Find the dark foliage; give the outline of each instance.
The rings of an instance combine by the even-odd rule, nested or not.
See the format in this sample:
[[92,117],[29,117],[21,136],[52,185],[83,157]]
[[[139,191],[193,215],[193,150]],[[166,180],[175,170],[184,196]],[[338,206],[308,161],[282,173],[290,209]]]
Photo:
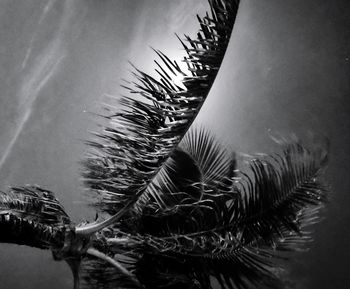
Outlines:
[[13,243],[47,249],[53,246],[63,246],[64,234],[62,230],[63,226],[70,223],[69,218],[58,201],[50,191],[42,189],[37,186],[27,186],[25,187],[13,187],[7,192],[0,192],[0,242]]
[[[327,152],[324,147],[311,152],[299,143],[284,144],[282,153],[249,160],[249,168],[245,173],[235,169],[236,162],[230,153],[219,145],[210,134],[202,130],[195,130],[190,132],[168,161],[153,185],[154,192],[149,199],[141,214],[121,223],[116,228],[106,231],[103,235],[113,253],[127,255],[132,260],[130,268],[147,288],[211,288],[213,277],[224,288],[280,288],[281,283],[275,273],[279,258],[289,256],[286,252],[298,250],[311,240],[308,232],[304,231],[305,226],[318,220],[318,213],[324,202],[326,189],[317,178],[327,159]],[[113,247],[114,241],[128,239],[123,248],[120,243]],[[192,173],[186,174],[188,167]],[[211,162],[204,161],[211,158]],[[208,165],[215,162],[215,166]]]

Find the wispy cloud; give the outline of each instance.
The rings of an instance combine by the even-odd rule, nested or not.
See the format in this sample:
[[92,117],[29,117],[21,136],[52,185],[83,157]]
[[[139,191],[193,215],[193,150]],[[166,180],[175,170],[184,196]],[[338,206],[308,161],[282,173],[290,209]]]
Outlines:
[[39,19],[38,24],[41,24],[42,22],[45,18],[48,12],[50,11],[54,4],[57,0],[48,0],[42,11],[41,15]]
[[18,138],[23,130],[31,115],[32,114],[33,106],[37,99],[39,95],[39,93],[52,77],[57,70],[58,67],[65,55],[62,55],[57,59],[53,62],[53,55],[46,56],[36,69],[34,71],[32,76],[24,81],[21,90],[21,99],[20,108],[21,116],[16,123],[18,123],[13,135],[0,160],[0,169],[2,168],[8,157],[11,153],[13,148],[16,143]]
[[10,142],[4,152],[0,160],[0,169],[2,168],[11,152],[13,147],[22,131],[29,118],[31,114],[31,110],[27,110],[20,121],[12,138]]
[[[184,55],[181,45],[173,34],[177,32],[180,36],[184,33],[191,35],[197,31],[199,27],[195,16],[197,13],[201,14],[208,9],[207,1],[186,1],[182,0],[164,1],[159,1],[151,0],[144,3],[143,7],[140,7],[140,12],[135,20],[134,30],[132,32],[132,40],[130,44],[128,59],[139,67],[148,67],[152,65],[152,61],[154,54],[150,49],[145,51],[144,48],[148,45],[155,48],[164,51],[170,58],[178,61],[180,66],[186,71],[187,66],[181,61]],[[147,73],[153,74],[152,70]],[[140,49],[142,46],[142,52]]]
[[37,24],[37,28],[34,32],[32,36],[24,58],[22,62],[22,70],[26,68],[29,59],[32,53],[35,39],[37,38],[38,32],[40,28],[40,26],[50,10],[51,10],[56,0],[48,0],[48,1],[43,8],[39,20]]
[[59,45],[55,39],[40,55],[40,59],[35,63],[30,71],[24,78],[21,86],[19,92],[20,99],[19,103],[20,107],[19,108],[20,110],[25,109],[31,107],[36,100],[40,91],[48,81],[57,69],[61,61],[64,57],[64,52],[60,50]]
[[[64,4],[64,10],[55,34],[45,47],[39,52],[34,53],[33,48],[35,44],[35,41],[41,41],[36,39],[38,34],[36,30],[32,37],[24,59],[22,63],[22,80],[18,89],[19,105],[18,110],[20,117],[16,120],[17,125],[14,130],[12,137],[1,157],[0,162],[0,170],[10,155],[18,139],[30,118],[32,114],[33,108],[39,96],[40,92],[47,84],[57,71],[66,54],[64,43],[64,33],[68,26],[73,12],[73,1],[66,0]],[[39,24],[44,23],[44,19],[56,0],[49,0],[42,10],[42,13],[39,19]],[[28,62],[31,57],[34,60],[31,66],[27,66]]]
[[24,70],[27,65],[28,61],[29,58],[32,52],[34,40],[36,35],[33,35],[31,38],[30,42],[29,47],[26,52],[26,54],[24,58],[21,66],[22,70]]
[[[201,14],[208,9],[208,4],[204,1],[172,1],[171,4],[170,9],[167,10],[167,17],[168,21],[167,26],[168,24],[169,29],[176,32],[182,30],[185,26],[187,29],[189,24],[196,23],[195,14]],[[184,31],[188,34],[191,31]]]

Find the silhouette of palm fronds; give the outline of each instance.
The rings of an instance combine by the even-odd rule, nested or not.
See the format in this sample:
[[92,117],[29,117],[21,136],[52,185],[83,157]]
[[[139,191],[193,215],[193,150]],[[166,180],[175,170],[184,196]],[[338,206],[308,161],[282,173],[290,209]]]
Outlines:
[[85,185],[94,193],[93,204],[105,219],[76,226],[70,219],[52,193],[37,186],[13,188],[8,192],[0,194],[0,241],[52,250],[55,260],[64,260],[72,267],[75,288],[162,288],[166,289],[215,288],[215,282],[222,288],[281,288],[283,283],[276,274],[280,258],[288,257],[290,251],[299,250],[312,239],[305,227],[319,220],[319,211],[326,199],[326,188],[319,179],[327,160],[327,147],[308,148],[299,141],[284,142],[280,153],[254,157],[248,160],[246,169],[238,170],[236,156],[232,151],[224,147],[204,128],[190,128],[209,92],[224,58],[238,10],[238,0],[209,0],[210,13],[198,18],[200,29],[195,39],[186,36],[181,42],[187,55],[182,59],[187,65],[187,70],[158,50],[154,50],[161,61],[156,61],[158,79],[136,68],[134,74],[136,80],[125,85],[128,95],[121,97],[118,111],[109,110],[104,117],[107,124],[101,133],[96,134],[96,140],[86,142],[92,149],[83,164]]
[[298,143],[285,144],[282,153],[250,160],[248,172],[241,172],[235,169],[235,158],[221,147],[208,132],[201,130],[190,131],[176,151],[172,155],[152,185],[152,193],[141,213],[130,218],[104,233],[104,237],[113,255],[127,256],[130,268],[147,288],[211,288],[211,276],[216,279],[223,288],[278,288],[281,284],[275,273],[280,253],[301,249],[310,239],[310,235],[303,227],[318,220],[318,213],[324,202],[326,189],[318,180],[318,175],[327,158],[326,150],[322,149],[312,152]]

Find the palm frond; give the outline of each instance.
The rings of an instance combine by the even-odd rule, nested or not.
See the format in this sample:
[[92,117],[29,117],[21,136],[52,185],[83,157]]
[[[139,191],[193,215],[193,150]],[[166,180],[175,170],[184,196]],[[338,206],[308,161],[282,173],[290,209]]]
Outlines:
[[64,209],[51,191],[35,186],[28,186],[22,187],[12,187],[8,192],[0,192],[0,212],[7,212],[29,221],[34,221],[48,225],[61,225],[70,223],[70,220]]
[[151,191],[147,194],[148,199],[144,201],[143,209],[138,218],[142,221],[142,226],[136,229],[140,232],[144,232],[157,231],[157,235],[162,234],[164,226],[167,235],[170,227],[175,229],[180,226],[183,233],[187,225],[190,233],[197,228],[196,222],[204,222],[208,228],[216,225],[217,216],[215,214],[225,214],[226,208],[225,202],[234,198],[234,192],[232,192],[233,179],[236,166],[236,162],[234,154],[230,153],[206,130],[202,128],[200,129],[191,129],[181,143],[179,148],[175,151],[167,161],[160,172],[147,189]]
[[185,136],[179,146],[191,156],[199,167],[203,174],[202,177],[203,182],[208,185],[215,185],[223,181],[222,177],[227,177],[228,172],[233,172],[235,169],[235,156],[231,152],[232,158],[229,158],[227,149],[225,149],[209,131],[203,128],[192,128]]
[[20,245],[24,245],[38,248],[43,249],[49,249],[53,247],[57,248],[61,248],[64,243],[64,235],[63,231],[58,228],[54,226],[47,225],[34,221],[21,218],[14,214],[8,211],[2,211],[0,214],[0,243],[8,243]]
[[1,230],[0,242],[31,246],[43,249],[48,249],[52,247],[61,248],[64,243],[64,234],[63,229],[64,225],[70,223],[70,219],[58,201],[54,196],[52,192],[43,189],[37,186],[26,186],[24,187],[13,187],[7,192],[0,192],[0,232]]
[[[319,174],[327,159],[327,152],[324,147],[314,151],[310,151],[298,143],[287,145],[281,156],[277,154],[271,157],[267,157],[262,159],[253,159],[250,163],[252,177],[243,173],[238,183],[241,193],[241,201],[239,205],[232,206],[231,210],[234,212],[237,223],[237,227],[242,233],[242,239],[249,241],[262,237],[268,243],[274,241],[269,237],[275,233],[283,238],[284,235],[280,228],[285,228],[290,231],[298,232],[300,227],[298,220],[298,215],[301,211],[310,207],[317,207],[322,205],[325,201],[325,196],[326,189],[319,180]],[[268,235],[264,232],[270,232]]]
[[199,186],[202,179],[202,173],[192,156],[180,148],[177,147],[162,167],[156,176],[149,185],[142,199],[141,197],[136,204],[140,212],[144,210],[146,206],[150,207],[152,205],[149,201],[151,199],[158,202],[158,205],[164,208],[180,201],[184,202],[186,198],[198,198],[198,194],[201,194]]
[[[183,61],[188,65],[187,73],[174,61],[158,50],[155,51],[161,60],[162,64],[157,71],[161,78],[159,80],[135,68],[134,75],[137,81],[129,83],[126,87],[130,94],[121,98],[120,103],[122,107],[121,112],[109,114],[106,118],[110,125],[104,128],[104,132],[98,135],[98,140],[88,143],[94,150],[84,163],[86,169],[84,173],[85,181],[88,186],[98,192],[100,198],[99,207],[105,211],[114,214],[122,208],[131,208],[147,192],[147,187],[161,169],[164,163],[177,146],[192,123],[208,94],[218,72],[228,44],[238,8],[238,0],[209,0],[211,12],[202,18],[198,17],[201,28],[195,40],[185,35],[186,41],[180,40],[187,54]],[[183,77],[182,85],[176,85],[178,76]]]
[[[188,198],[188,194],[182,192],[167,190],[164,194],[158,193],[158,199],[150,199],[134,232],[124,232],[124,236],[132,243],[143,244],[143,259],[139,262],[150,259],[159,263],[160,275],[163,281],[156,279],[156,269],[152,281],[161,283],[175,279],[178,273],[181,280],[186,280],[194,286],[198,283],[205,288],[210,288],[206,276],[211,275],[220,283],[222,288],[279,288],[280,283],[275,274],[278,259],[282,253],[300,249],[311,239],[304,227],[319,220],[319,211],[325,200],[326,189],[319,180],[319,174],[327,158],[326,150],[310,151],[297,142],[286,146],[282,153],[249,160],[249,171],[245,173],[228,170],[220,178],[223,184],[207,185],[203,182],[201,187],[202,191],[198,198]],[[196,139],[188,150],[197,154],[201,149],[200,141]],[[186,159],[192,167],[194,157]],[[216,155],[221,156],[220,151],[213,146]],[[168,200],[172,194],[176,196],[170,203]],[[176,155],[172,155],[173,159],[176,163]],[[149,288],[159,288],[154,284]],[[154,225],[158,230],[151,230]],[[186,202],[178,196],[186,198]],[[232,189],[227,189],[229,183]],[[161,204],[168,204],[164,208]],[[225,190],[219,189],[225,186]]]

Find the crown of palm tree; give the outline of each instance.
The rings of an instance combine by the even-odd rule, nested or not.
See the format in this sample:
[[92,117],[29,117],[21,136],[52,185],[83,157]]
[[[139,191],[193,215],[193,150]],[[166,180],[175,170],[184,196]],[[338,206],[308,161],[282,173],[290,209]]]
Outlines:
[[[108,123],[97,136],[96,140],[87,142],[92,149],[83,164],[85,184],[93,191],[93,204],[99,212],[106,216],[105,220],[75,226],[52,193],[37,186],[13,188],[8,192],[0,194],[0,241],[52,250],[55,260],[65,260],[71,266],[75,279],[75,287],[89,288],[214,288],[216,283],[223,288],[280,288],[282,283],[278,275],[278,259],[285,256],[287,252],[302,248],[311,238],[304,227],[319,220],[319,211],[325,201],[326,189],[318,179],[327,159],[327,148],[308,149],[298,141],[284,142],[280,154],[250,158],[246,171],[236,169],[236,155],[222,145],[204,128],[190,128],[212,86],[224,57],[238,9],[238,0],[209,0],[210,13],[198,18],[200,29],[195,40],[187,36],[181,42],[187,54],[183,60],[187,65],[186,71],[160,51],[154,50],[161,61],[155,61],[159,78],[155,78],[135,68],[135,81],[126,83],[128,95],[120,98],[121,109],[104,115]],[[183,81],[178,84],[179,74]]]

